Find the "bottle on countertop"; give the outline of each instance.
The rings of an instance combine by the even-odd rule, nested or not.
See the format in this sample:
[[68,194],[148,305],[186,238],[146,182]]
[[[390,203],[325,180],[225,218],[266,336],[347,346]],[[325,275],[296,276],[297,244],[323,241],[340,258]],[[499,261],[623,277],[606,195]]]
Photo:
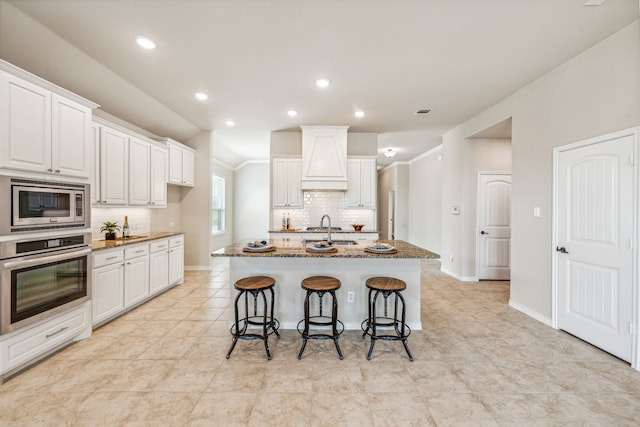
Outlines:
[[286,221],[286,229],[289,230],[291,225],[290,218],[289,214],[287,214]]
[[122,229],[123,234],[123,238],[127,238],[130,237],[130,229],[128,221],[128,216],[125,216],[124,219],[124,223]]
[[285,219],[285,215],[283,212],[282,217],[282,223],[281,225],[283,230],[285,230],[287,228],[286,217]]

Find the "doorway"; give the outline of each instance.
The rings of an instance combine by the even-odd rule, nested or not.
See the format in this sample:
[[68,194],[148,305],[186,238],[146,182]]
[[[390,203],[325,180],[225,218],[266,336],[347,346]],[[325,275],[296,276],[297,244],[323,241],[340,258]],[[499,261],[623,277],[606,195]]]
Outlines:
[[511,173],[489,173],[481,172],[478,174],[477,209],[477,275],[479,280],[510,280],[511,211]]

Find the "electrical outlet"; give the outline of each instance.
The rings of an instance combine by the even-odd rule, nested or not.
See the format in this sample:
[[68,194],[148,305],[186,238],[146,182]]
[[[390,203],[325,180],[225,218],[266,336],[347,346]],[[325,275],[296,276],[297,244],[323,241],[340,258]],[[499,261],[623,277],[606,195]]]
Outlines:
[[355,301],[355,292],[351,291],[347,292],[347,302],[349,302],[351,303]]
[[174,222],[170,222],[169,225],[169,227],[174,227],[175,225],[175,223]]
[[450,262],[453,262],[454,260],[454,256],[452,255],[450,255]]

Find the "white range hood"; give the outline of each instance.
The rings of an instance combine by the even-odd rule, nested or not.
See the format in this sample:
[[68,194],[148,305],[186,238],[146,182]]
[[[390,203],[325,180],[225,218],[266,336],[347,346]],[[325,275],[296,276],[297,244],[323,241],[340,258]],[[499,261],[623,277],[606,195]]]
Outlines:
[[301,190],[317,190],[346,191],[348,183],[347,178],[347,132],[348,126],[301,126],[302,132],[302,165]]

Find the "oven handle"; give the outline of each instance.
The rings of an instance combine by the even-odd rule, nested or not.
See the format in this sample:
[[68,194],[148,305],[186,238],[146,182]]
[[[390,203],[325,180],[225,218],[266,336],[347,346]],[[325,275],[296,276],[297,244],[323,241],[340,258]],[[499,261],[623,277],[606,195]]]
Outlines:
[[39,257],[35,259],[26,260],[9,262],[2,264],[2,269],[12,269],[16,268],[32,266],[37,265],[69,259],[77,257],[91,253],[91,248],[87,248],[79,251],[68,252],[63,254],[61,254],[43,257]]

